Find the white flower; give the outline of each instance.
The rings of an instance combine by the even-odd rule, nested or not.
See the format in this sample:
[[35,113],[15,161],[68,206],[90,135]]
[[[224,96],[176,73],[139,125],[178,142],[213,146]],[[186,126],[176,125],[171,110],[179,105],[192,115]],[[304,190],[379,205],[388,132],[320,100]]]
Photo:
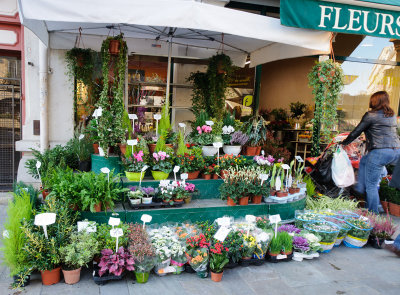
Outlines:
[[235,131],[234,127],[229,125],[230,126],[225,126],[222,128],[223,134],[230,134],[234,132]]

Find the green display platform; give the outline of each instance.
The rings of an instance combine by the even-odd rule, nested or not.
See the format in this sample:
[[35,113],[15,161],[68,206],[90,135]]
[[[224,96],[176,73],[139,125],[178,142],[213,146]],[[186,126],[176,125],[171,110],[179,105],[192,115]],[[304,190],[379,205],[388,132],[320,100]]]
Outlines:
[[101,173],[101,168],[106,167],[110,169],[110,171],[114,170],[114,174],[123,173],[123,168],[121,165],[121,161],[119,156],[111,156],[111,154],[108,158],[102,157],[96,154],[92,154],[91,157],[91,170],[98,174]]
[[114,210],[112,212],[111,210],[106,212],[105,211],[93,213],[92,212],[82,211],[80,213],[80,220],[84,220],[86,219],[90,221],[94,221],[98,223],[108,223],[110,217],[116,217],[122,219],[120,220],[126,222],[126,211],[122,203],[117,203],[115,206]]

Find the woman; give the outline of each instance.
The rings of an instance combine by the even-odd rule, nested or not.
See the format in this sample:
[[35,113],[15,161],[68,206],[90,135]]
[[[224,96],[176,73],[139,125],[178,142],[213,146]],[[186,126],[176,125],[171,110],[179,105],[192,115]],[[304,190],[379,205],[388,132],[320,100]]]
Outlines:
[[359,169],[358,180],[356,189],[359,193],[364,194],[366,193],[368,209],[373,212],[379,213],[378,208],[380,203],[378,191],[378,186],[380,182],[382,169],[387,165],[396,163],[400,158],[400,141],[397,132],[397,120],[393,110],[390,108],[389,99],[389,94],[385,91],[380,91],[373,94],[370,99],[369,107],[371,110],[364,115],[361,121],[358,125],[341,144],[346,145],[350,143],[364,132],[366,137],[368,154],[361,158]]

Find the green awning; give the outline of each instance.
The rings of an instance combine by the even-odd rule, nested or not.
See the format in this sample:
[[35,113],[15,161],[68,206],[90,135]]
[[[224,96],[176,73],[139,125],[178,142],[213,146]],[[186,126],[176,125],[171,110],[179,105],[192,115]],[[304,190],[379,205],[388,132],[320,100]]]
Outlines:
[[[352,0],[335,2],[335,0],[331,1],[307,0],[280,0],[280,16],[282,25],[294,27],[305,28],[335,32],[366,35],[379,37],[400,39],[400,0],[370,0],[356,1]],[[355,3],[358,5],[351,5]]]

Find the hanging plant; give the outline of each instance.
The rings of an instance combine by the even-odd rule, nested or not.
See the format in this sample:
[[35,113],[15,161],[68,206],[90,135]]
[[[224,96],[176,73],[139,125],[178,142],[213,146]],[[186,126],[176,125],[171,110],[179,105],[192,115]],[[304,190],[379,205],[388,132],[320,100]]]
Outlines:
[[[99,145],[107,154],[107,148],[111,146],[115,146],[119,143],[124,141],[126,130],[124,122],[124,115],[125,111],[123,99],[124,94],[126,63],[127,65],[127,47],[126,43],[123,39],[123,34],[113,37],[109,37],[103,41],[101,49],[102,61],[103,86],[97,106],[98,107],[102,106],[103,111],[102,115],[98,120],[98,125]],[[116,39],[119,43],[119,54],[113,57],[110,53],[110,42]],[[113,80],[110,82],[110,74],[111,62],[113,65]]]
[[331,138],[333,128],[337,123],[337,104],[340,93],[343,88],[344,82],[343,83],[344,78],[342,69],[339,63],[334,62],[331,60],[326,60],[328,61],[319,62],[314,66],[308,76],[309,80],[309,86],[313,88],[312,92],[314,96],[315,107],[313,123],[313,130],[311,156],[318,156],[320,153],[320,141],[321,137],[327,138]]
[[234,69],[230,57],[224,54],[218,54],[213,56],[209,60],[209,64],[206,73],[196,72],[192,73],[187,80],[193,83],[192,102],[192,110],[196,117],[204,110],[212,117],[221,121],[225,110],[225,93],[229,79]]

